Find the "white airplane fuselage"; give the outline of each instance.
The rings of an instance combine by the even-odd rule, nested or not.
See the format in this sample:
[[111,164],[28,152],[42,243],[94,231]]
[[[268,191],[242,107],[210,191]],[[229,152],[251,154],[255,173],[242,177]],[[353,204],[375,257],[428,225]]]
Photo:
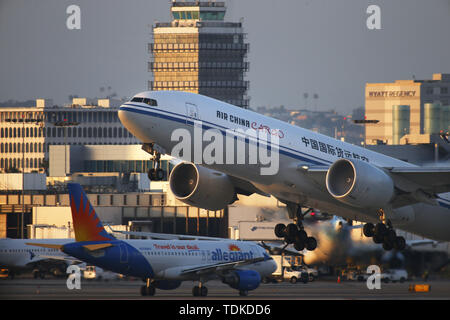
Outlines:
[[[6,238],[4,239],[0,239],[0,267],[5,267],[11,269],[30,269],[35,264],[42,260],[46,260],[48,256],[61,257],[66,257],[67,255],[56,249],[36,247],[25,244],[28,243],[32,243],[63,244],[75,241],[72,239],[12,239]],[[45,255],[45,258],[41,257]]]
[[[200,163],[198,164],[250,182],[261,191],[272,195],[281,200],[319,209],[349,219],[368,222],[379,222],[379,212],[374,209],[363,209],[345,204],[335,199],[326,189],[325,182],[318,183],[303,174],[298,168],[319,166],[328,167],[337,160],[343,158],[359,159],[378,167],[417,167],[412,164],[296,126],[204,96],[190,93],[173,91],[142,92],[134,96],[155,99],[158,106],[151,106],[145,103],[127,102],[120,107],[118,115],[123,125],[135,136],[144,143],[155,143],[165,149],[166,153],[172,154],[172,150],[181,140],[172,138],[172,133],[178,129],[184,129],[190,133],[193,143],[198,132],[195,127],[201,125],[203,130],[213,129],[224,136],[229,132],[256,131],[265,130],[271,134],[276,134],[279,142],[279,169],[275,175],[261,175],[261,164],[251,164],[248,153],[244,164]],[[401,207],[393,210],[403,219],[392,220],[392,226],[436,240],[450,241],[450,193],[440,194],[436,205],[418,203]],[[202,147],[192,146],[192,157],[182,160],[193,161],[196,154],[204,152],[209,142],[203,142]],[[246,145],[251,141],[253,137],[246,135]]]

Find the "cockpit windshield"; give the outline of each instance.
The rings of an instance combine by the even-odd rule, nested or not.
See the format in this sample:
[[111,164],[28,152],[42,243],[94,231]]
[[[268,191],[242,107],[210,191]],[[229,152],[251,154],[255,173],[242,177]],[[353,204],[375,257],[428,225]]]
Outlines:
[[138,97],[133,97],[135,98],[132,98],[131,102],[136,102],[145,103],[151,106],[158,106],[157,101],[154,99]]

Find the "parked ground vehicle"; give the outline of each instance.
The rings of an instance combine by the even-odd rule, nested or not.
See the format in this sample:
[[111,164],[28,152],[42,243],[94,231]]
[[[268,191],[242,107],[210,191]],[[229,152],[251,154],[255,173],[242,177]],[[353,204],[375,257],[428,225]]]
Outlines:
[[93,266],[86,266],[83,271],[83,277],[88,280],[105,280],[105,281],[109,280],[118,279],[118,275],[115,273],[108,271],[106,271],[101,268]]
[[396,282],[398,281],[402,283],[408,279],[408,275],[406,270],[402,269],[388,269],[380,275],[382,281],[386,283],[390,282]]
[[296,270],[307,274],[308,276],[308,281],[313,281],[318,278],[318,276],[319,274],[317,269],[308,267],[308,266],[303,265],[301,266],[297,266],[293,267],[293,270]]
[[318,275],[317,270],[303,266],[296,266],[291,264],[291,260],[289,256],[273,255],[272,257],[277,264],[277,268],[272,274],[270,278],[263,279],[263,282],[278,281],[278,282],[285,281],[289,281],[292,283],[296,283],[299,281],[306,283],[309,281],[313,281]]
[[9,270],[5,268],[0,268],[0,279],[4,279],[8,278],[9,274]]

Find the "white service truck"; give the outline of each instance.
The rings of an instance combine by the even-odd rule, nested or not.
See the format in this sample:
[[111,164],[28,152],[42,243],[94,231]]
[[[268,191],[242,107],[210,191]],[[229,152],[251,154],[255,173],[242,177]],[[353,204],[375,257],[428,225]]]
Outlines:
[[276,255],[272,255],[272,259],[273,258],[277,265],[277,269],[272,273],[271,277],[262,280],[266,283],[271,282],[275,282],[289,281],[292,283],[296,283],[299,281],[306,283],[312,279],[308,273],[308,271],[302,267],[292,265],[291,260],[289,256]]

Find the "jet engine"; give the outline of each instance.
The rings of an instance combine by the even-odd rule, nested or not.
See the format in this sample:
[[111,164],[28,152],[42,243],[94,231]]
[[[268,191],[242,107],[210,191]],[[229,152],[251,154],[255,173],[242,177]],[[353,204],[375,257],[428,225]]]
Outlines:
[[172,171],[169,178],[170,189],[177,199],[187,204],[209,210],[221,210],[236,200],[236,192],[232,183],[226,174],[186,162],[182,162],[175,166]]
[[224,276],[223,283],[228,284],[232,288],[242,291],[247,291],[256,289],[261,283],[261,278],[259,273],[253,270],[236,270]]
[[394,195],[394,183],[392,179],[386,172],[379,168],[363,161],[350,159],[340,159],[333,163],[328,170],[326,177],[326,186],[329,193],[336,199],[349,205],[361,208],[381,208],[388,204]]

